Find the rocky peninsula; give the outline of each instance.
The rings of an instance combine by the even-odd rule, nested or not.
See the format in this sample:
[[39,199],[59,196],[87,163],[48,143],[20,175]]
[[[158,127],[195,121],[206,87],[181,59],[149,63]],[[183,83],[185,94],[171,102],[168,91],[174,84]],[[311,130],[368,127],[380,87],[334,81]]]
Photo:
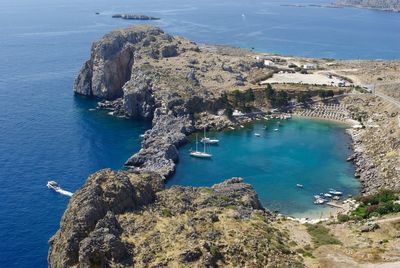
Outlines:
[[[307,59],[255,54],[245,50],[216,46],[200,46],[184,38],[168,35],[160,29],[149,26],[136,26],[111,32],[93,44],[90,58],[83,66],[75,82],[74,93],[99,98],[99,108],[110,110],[114,115],[152,120],[152,128],[145,133],[140,150],[126,161],[126,171],[102,170],[90,176],[84,186],[74,194],[62,219],[60,229],[50,240],[49,267],[127,267],[135,265],[141,267],[174,267],[181,266],[204,267],[232,266],[271,267],[303,267],[308,247],[304,241],[311,241],[309,237],[299,241],[298,232],[306,232],[303,227],[295,223],[288,224],[280,217],[262,208],[254,189],[239,178],[234,178],[208,188],[178,187],[164,189],[164,181],[172,175],[179,160],[178,147],[186,142],[186,136],[204,128],[219,130],[248,121],[259,114],[263,114],[290,97],[318,98],[320,90],[330,90],[334,96],[328,101],[339,101],[347,106],[353,118],[361,120],[365,127],[352,132],[355,142],[355,153],[350,160],[355,161],[365,194],[369,194],[385,188],[399,189],[398,151],[399,147],[396,108],[382,106],[382,100],[375,96],[349,94],[357,82],[363,82],[364,69],[353,67],[360,64],[369,68],[369,63],[333,61],[329,59]],[[344,88],[323,84],[276,83],[271,86],[277,91],[286,93],[273,95],[267,94],[265,81],[277,74],[312,74],[311,66],[321,72],[328,71],[327,76],[345,77],[354,84]],[[393,130],[381,127],[377,140],[371,140],[377,122],[383,126],[389,123]],[[232,116],[232,108],[247,111],[248,116],[238,118]],[[378,118],[373,111],[383,111]],[[384,144],[381,150],[377,144]],[[384,109],[394,109],[388,113]]]

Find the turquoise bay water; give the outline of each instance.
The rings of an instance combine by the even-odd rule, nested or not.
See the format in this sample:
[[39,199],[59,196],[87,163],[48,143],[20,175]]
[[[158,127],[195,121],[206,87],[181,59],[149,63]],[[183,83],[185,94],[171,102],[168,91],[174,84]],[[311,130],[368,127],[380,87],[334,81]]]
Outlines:
[[[343,191],[345,196],[358,193],[359,183],[354,177],[354,166],[345,161],[347,157],[351,152],[348,148],[351,141],[349,136],[345,132],[344,126],[326,121],[299,119],[280,121],[259,122],[241,129],[209,134],[220,140],[220,145],[206,147],[213,155],[212,160],[189,157],[189,150],[195,148],[195,139],[180,149],[180,161],[174,176],[168,181],[168,185],[175,184],[197,186],[209,186],[235,176],[243,177],[247,183],[252,184],[257,192],[263,205],[272,210],[278,210],[286,215],[319,217],[321,211],[326,210],[323,206],[317,206],[313,204],[313,196],[322,192],[326,192],[331,188]],[[305,185],[303,190],[296,187],[297,183]],[[258,133],[262,136],[257,138],[254,133]],[[280,131],[273,131],[276,127]]]
[[[113,118],[102,112],[88,111],[95,106],[95,101],[74,97],[72,93],[73,80],[85,60],[89,57],[91,43],[113,29],[128,26],[134,22],[110,18],[113,13],[122,12],[142,13],[162,17],[161,21],[149,22],[171,33],[185,36],[201,43],[215,43],[235,45],[267,52],[319,57],[354,58],[373,59],[377,58],[394,59],[400,56],[400,14],[356,9],[332,9],[284,7],[280,4],[299,2],[290,0],[213,1],[209,0],[150,0],[146,1],[132,0],[1,0],[0,5],[0,256],[0,267],[46,267],[47,241],[58,228],[60,219],[69,199],[45,189],[46,180],[54,178],[67,190],[75,191],[81,186],[88,175],[99,169],[107,167],[120,169],[127,158],[139,149],[140,141],[137,136],[149,127],[148,123]],[[292,184],[309,178],[313,175],[303,171],[298,174],[288,174],[271,170],[279,158],[286,164],[281,169],[297,169],[304,170],[319,159],[315,155],[304,157],[306,161],[289,163],[283,152],[270,145],[261,143],[259,148],[251,146],[255,157],[247,156],[238,162],[242,168],[232,167],[238,172],[226,174],[211,162],[202,175],[213,171],[215,175],[201,176],[202,180],[193,180],[185,162],[193,161],[183,154],[176,176],[170,181],[184,184],[195,183],[209,185],[226,176],[243,176],[259,190],[264,174],[276,174],[267,178],[282,183],[288,179],[287,192],[297,194]],[[245,142],[249,144],[263,141],[252,139],[252,134],[221,133],[224,141],[216,150],[214,161],[218,161],[218,156],[225,155]],[[337,147],[337,159],[318,171],[318,178],[322,174],[335,174],[336,170],[341,171],[342,184],[332,186],[345,190],[345,183],[350,183],[342,166],[343,157],[347,155],[345,148]],[[268,199],[275,190],[259,191],[262,201],[283,211],[287,210],[280,199]],[[308,192],[298,206],[293,204],[300,212],[308,209]],[[296,132],[300,140],[313,139],[306,135],[320,136],[315,132]],[[346,139],[342,131],[333,129],[336,133],[329,139]],[[234,139],[229,147],[224,147],[225,136]],[[320,191],[314,184],[303,191]],[[327,3],[331,0],[317,0],[313,3]],[[289,202],[293,202],[288,193],[284,197]],[[289,156],[293,153],[291,148],[286,148]],[[247,159],[251,159],[255,166],[251,166]],[[276,154],[275,160],[267,157]],[[186,182],[177,179],[187,178]]]

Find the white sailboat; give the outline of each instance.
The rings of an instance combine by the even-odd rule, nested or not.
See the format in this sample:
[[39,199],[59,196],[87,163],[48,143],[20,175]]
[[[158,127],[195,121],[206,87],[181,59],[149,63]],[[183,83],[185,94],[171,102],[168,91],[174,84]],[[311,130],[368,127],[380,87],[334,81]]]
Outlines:
[[206,136],[206,130],[204,127],[204,136],[201,140],[202,143],[211,144],[218,144],[219,142],[219,140],[217,139],[212,139]]
[[196,133],[196,150],[191,152],[190,151],[190,156],[200,158],[211,158],[212,156],[211,154],[207,153],[206,152],[206,144],[203,140],[203,152],[199,151],[198,148],[198,137]]

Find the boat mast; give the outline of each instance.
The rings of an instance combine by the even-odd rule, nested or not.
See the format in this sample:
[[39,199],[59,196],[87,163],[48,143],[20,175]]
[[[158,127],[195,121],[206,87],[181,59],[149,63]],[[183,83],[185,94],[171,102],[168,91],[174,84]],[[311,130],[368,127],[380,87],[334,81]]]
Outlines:
[[198,152],[198,134],[196,134],[196,152]]

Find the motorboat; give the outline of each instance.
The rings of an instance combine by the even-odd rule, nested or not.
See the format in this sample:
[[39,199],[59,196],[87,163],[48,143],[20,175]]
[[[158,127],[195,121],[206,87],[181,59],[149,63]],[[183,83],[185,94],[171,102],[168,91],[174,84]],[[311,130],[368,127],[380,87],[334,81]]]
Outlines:
[[275,127],[274,131],[278,131],[280,129],[276,128]]
[[296,184],[296,187],[301,188],[303,188],[303,185],[301,184]]
[[201,143],[212,144],[218,144],[219,142],[219,140],[217,139],[212,139],[206,136],[206,130],[204,127],[204,136],[201,140]]
[[55,191],[59,191],[61,189],[57,182],[55,181],[48,181],[46,186],[50,189],[53,189]]
[[334,189],[330,189],[329,192],[330,194],[335,195],[342,195],[343,193]]
[[321,198],[317,198],[314,202],[314,204],[320,205],[325,203],[326,201],[326,200]]
[[324,197],[327,197],[332,198],[332,194],[328,193],[326,193],[325,192]]
[[254,136],[258,137],[262,137],[261,136],[259,133],[255,133]]
[[219,140],[217,139],[211,139],[207,137],[205,137],[201,139],[202,144],[203,143],[212,144],[218,144],[219,142]]

